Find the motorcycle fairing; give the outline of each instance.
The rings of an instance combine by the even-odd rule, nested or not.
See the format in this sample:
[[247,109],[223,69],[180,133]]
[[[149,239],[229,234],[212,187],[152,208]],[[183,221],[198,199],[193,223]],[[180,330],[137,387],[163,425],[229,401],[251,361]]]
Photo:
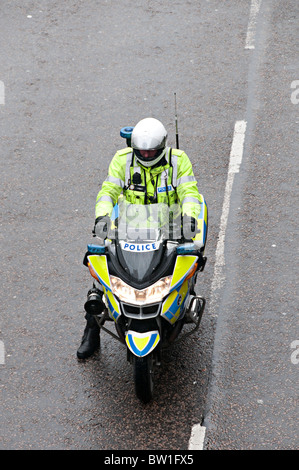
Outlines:
[[108,290],[104,288],[104,293],[107,303],[109,314],[116,323],[121,314],[120,311],[120,307],[119,303],[116,299],[114,295]]
[[129,330],[126,335],[126,343],[129,349],[135,356],[142,357],[147,355],[156,347],[160,340],[160,336],[158,331],[149,331],[144,333],[140,333],[135,331]]
[[208,221],[208,209],[205,200],[201,194],[203,201],[201,204],[201,211],[198,217],[197,222],[197,229],[200,231],[196,235],[194,239],[195,244],[203,249],[204,249],[206,242],[207,233]]
[[189,272],[194,266],[198,258],[197,256],[189,255],[191,256],[185,255],[178,255],[176,261],[170,286],[170,291],[171,293],[174,289],[178,289],[184,281],[187,276]]
[[162,308],[161,316],[166,319],[169,323],[174,324],[179,318],[181,313],[184,309],[185,302],[188,296],[189,291],[188,284],[188,280],[186,280],[181,286],[171,292],[171,293],[163,303]]
[[112,290],[109,274],[106,255],[91,255],[87,257],[90,264],[93,270],[97,276],[99,281],[105,288],[111,292]]

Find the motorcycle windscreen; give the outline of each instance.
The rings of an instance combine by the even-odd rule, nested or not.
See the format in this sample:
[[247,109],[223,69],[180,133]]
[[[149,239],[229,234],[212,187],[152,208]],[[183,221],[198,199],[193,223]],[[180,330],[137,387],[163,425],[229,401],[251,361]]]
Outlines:
[[150,241],[141,243],[133,242],[120,241],[117,247],[117,254],[120,263],[127,273],[134,281],[141,282],[148,282],[156,269],[160,266],[164,249],[163,243]]
[[[170,238],[170,227],[173,233],[173,225],[174,217],[180,219],[180,209],[178,205],[169,206],[161,203],[148,205],[132,204],[124,200],[118,204],[117,222],[109,233],[108,237],[116,240],[116,252],[118,261],[129,277],[136,282],[148,282],[163,261],[163,253],[165,253],[165,241]],[[181,230],[179,225],[179,232],[178,237],[181,237]]]

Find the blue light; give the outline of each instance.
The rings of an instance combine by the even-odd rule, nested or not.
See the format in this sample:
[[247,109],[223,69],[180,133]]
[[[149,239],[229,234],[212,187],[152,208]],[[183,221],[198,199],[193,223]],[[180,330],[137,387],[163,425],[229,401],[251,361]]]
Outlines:
[[87,247],[89,253],[98,254],[105,254],[105,246],[96,245],[92,244],[88,244]]
[[196,247],[194,243],[188,243],[181,245],[176,248],[177,255],[178,254],[185,254],[193,252],[196,250]]
[[120,131],[120,136],[127,139],[131,137],[132,132],[134,128],[130,126],[125,126],[127,127],[123,127]]

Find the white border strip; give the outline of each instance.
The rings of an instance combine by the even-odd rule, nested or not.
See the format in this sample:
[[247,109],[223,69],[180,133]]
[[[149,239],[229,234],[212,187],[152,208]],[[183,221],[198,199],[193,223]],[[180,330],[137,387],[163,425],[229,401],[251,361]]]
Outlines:
[[189,442],[188,450],[203,450],[204,439],[205,437],[206,428],[200,425],[201,424],[197,424],[192,427],[191,436]]
[[246,38],[245,49],[255,49],[255,40],[256,28],[257,18],[261,6],[262,0],[252,0],[251,5],[249,19]]

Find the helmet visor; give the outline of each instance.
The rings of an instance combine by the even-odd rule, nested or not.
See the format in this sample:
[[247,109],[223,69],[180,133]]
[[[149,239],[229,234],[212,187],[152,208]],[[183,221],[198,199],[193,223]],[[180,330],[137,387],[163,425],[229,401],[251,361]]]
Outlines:
[[156,160],[162,153],[164,149],[162,148],[160,149],[152,149],[146,150],[134,149],[134,151],[138,159],[139,160],[145,162],[150,162]]

